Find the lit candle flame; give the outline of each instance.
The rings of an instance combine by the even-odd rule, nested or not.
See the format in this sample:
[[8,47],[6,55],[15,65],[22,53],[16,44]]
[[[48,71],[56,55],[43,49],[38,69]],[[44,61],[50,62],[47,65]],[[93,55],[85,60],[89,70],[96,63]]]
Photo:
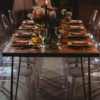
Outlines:
[[46,0],[46,6],[48,4],[48,0]]

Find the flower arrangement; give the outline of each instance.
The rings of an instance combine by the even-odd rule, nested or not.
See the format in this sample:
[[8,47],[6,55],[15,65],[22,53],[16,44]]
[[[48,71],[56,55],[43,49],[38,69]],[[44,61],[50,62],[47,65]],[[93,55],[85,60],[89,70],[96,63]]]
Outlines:
[[32,13],[32,19],[38,23],[44,22],[45,16],[45,9],[41,7],[35,7]]
[[45,6],[44,8],[39,6],[35,6],[34,8],[33,6],[32,18],[35,22],[40,23],[44,23],[46,21],[46,17],[47,17],[47,21],[48,25],[58,26],[62,17],[60,10],[57,8],[52,7],[50,8],[51,7],[47,8],[47,16],[45,12]]
[[68,12],[66,9],[62,9],[61,13],[63,18],[65,19],[65,21],[69,23],[70,21],[71,23],[72,12]]

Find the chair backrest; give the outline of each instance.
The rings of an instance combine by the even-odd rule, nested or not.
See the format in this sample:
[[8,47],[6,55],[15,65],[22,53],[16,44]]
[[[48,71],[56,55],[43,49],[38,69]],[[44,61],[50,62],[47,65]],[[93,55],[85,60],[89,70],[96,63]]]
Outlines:
[[4,29],[5,32],[8,40],[9,40],[13,33],[13,29],[10,22],[9,21],[7,17],[3,14],[1,16]]
[[98,10],[94,10],[91,16],[90,17],[88,25],[88,32],[92,33],[94,29],[94,27],[96,20],[98,12]]
[[17,27],[17,22],[16,18],[14,14],[11,10],[8,10],[8,13],[10,21],[14,30],[15,31]]
[[94,26],[94,30],[93,34],[94,40],[97,44],[97,48],[98,48],[100,41],[100,16],[99,16],[96,21]]
[[7,40],[7,37],[1,24],[0,25],[0,50],[4,50],[3,49]]

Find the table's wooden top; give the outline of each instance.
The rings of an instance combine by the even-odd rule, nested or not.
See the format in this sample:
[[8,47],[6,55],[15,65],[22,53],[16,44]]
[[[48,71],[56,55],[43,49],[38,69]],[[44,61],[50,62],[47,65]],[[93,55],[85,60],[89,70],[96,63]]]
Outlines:
[[[99,53],[94,44],[90,38],[89,36],[87,37],[85,41],[88,41],[92,43],[93,44],[92,46],[88,48],[80,49],[70,48],[67,43],[70,41],[76,41],[68,38],[67,38],[64,40],[65,42],[66,40],[66,44],[63,44],[62,42],[61,49],[51,49],[46,47],[46,49],[44,50],[40,48],[41,49],[34,49],[34,47],[32,48],[27,48],[19,49],[15,47],[11,46],[11,40],[10,42],[4,49],[3,53],[1,54],[4,56],[16,56],[31,57],[98,57],[99,55]],[[87,34],[88,34],[88,33],[86,29],[85,29],[80,32],[83,32]],[[84,26],[83,24],[80,25]],[[67,34],[66,36],[67,37]]]

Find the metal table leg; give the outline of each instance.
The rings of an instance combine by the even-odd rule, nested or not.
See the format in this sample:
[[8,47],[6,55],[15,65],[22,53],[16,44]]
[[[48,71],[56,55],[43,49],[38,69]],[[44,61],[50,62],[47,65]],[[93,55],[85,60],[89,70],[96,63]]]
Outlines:
[[17,100],[17,94],[19,82],[19,77],[21,64],[21,58],[20,56],[19,62],[18,73],[17,80],[16,89],[15,96],[15,100]]
[[84,100],[86,100],[86,91],[85,82],[84,75],[84,71],[83,67],[82,56],[81,59],[81,65],[82,77],[83,83],[84,95]]
[[10,100],[13,100],[13,67],[14,63],[13,63],[14,61],[14,57],[12,55],[11,67],[11,87],[10,91],[11,89],[10,94]]
[[88,100],[92,100],[91,97],[91,82],[90,69],[90,58],[88,58]]

